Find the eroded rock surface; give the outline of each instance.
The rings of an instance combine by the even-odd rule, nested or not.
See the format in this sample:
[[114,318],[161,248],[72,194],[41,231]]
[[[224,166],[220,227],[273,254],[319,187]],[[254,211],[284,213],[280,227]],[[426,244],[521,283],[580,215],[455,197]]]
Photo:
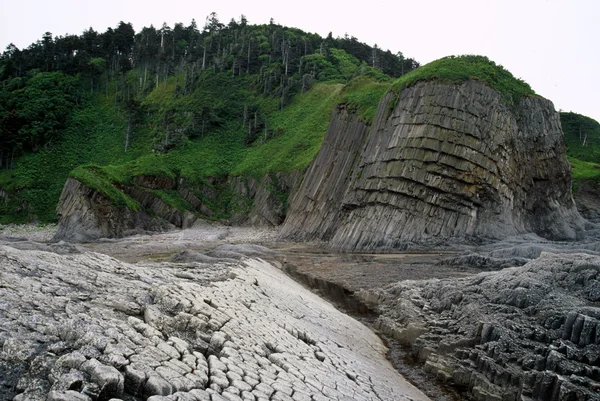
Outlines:
[[[97,253],[65,255],[0,246],[0,399],[39,400],[197,400],[426,400],[425,395],[403,380],[384,358],[385,348],[378,338],[363,325],[339,312],[330,305],[294,282],[268,263],[250,259],[234,263],[150,263],[128,264]],[[266,252],[255,247],[254,252]]]
[[[139,205],[139,210],[132,210],[122,205],[117,205],[105,196],[73,178],[69,178],[65,184],[57,207],[58,229],[54,239],[75,242],[89,241],[101,238],[119,238],[129,235],[151,232],[158,232],[178,228],[189,228],[201,221],[199,217],[215,219],[218,215],[231,214],[230,218],[225,222],[229,224],[273,227],[282,224],[287,210],[287,199],[302,174],[298,172],[266,174],[259,182],[253,178],[236,176],[225,179],[206,177],[206,182],[192,182],[183,178],[178,180],[164,177],[136,176],[129,185],[118,185],[113,190],[121,192]],[[187,211],[167,203],[156,191],[173,191],[186,203]]]
[[90,188],[73,178],[69,178],[65,184],[57,208],[57,215],[59,222],[58,230],[54,238],[58,241],[62,240],[74,242],[89,241],[109,237],[120,237],[148,231],[161,231],[175,227],[165,219],[154,219],[144,212],[136,212],[124,207],[117,207],[108,199],[98,192]]
[[281,232],[281,237],[301,240],[328,239],[333,247],[344,250],[386,251],[406,248],[416,243],[434,245],[471,239],[498,239],[529,232],[551,239],[575,240],[585,228],[584,221],[576,210],[572,197],[570,168],[566,157],[559,117],[549,100],[537,97],[524,97],[515,108],[509,107],[498,92],[476,81],[469,81],[457,86],[434,82],[421,83],[402,91],[396,100],[389,94],[380,103],[372,127],[367,127],[350,114],[340,111],[333,115],[328,133],[319,154],[309,169],[300,188],[292,199],[289,213]]
[[514,267],[495,272],[487,272],[465,278],[398,282],[381,290],[362,291],[358,296],[362,301],[373,306],[378,305],[381,315],[375,324],[379,329],[409,346],[427,370],[442,380],[468,389],[476,400],[565,400],[590,401],[600,399],[600,257],[587,254],[555,254],[543,253],[540,257],[520,267]]

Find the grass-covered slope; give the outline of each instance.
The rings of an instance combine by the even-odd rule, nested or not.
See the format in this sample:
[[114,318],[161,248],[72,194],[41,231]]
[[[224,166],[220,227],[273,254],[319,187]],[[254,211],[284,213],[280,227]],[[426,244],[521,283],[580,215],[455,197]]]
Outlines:
[[[122,185],[132,185],[134,177],[142,175],[175,179],[184,179],[189,182],[200,183],[208,177],[223,177],[232,175],[249,176],[258,179],[267,173],[295,171],[305,169],[315,157],[324,136],[333,106],[338,103],[343,85],[322,83],[316,85],[309,91],[299,96],[288,106],[282,110],[277,110],[268,115],[266,121],[272,129],[266,129],[266,137],[258,138],[251,146],[247,145],[247,130],[242,122],[233,120],[200,138],[186,141],[174,149],[166,153],[150,152],[124,162],[105,165],[93,164],[86,164],[79,166],[70,172],[70,176],[108,196],[115,204],[135,209],[140,208],[137,203],[117,188]],[[175,193],[167,193],[158,190],[156,194],[169,204],[179,209],[188,209],[185,201]]]
[[567,149],[569,156],[585,161],[592,162],[600,162],[600,123],[588,117],[572,112],[561,112],[560,117]]
[[[368,66],[341,50],[333,48],[327,58],[318,54],[307,56],[306,61],[326,65],[326,73],[321,80],[308,77],[309,83],[295,94],[273,91],[266,93],[262,75],[209,70],[191,73],[188,69],[183,69],[164,80],[142,85],[147,73],[143,68],[132,69],[119,78],[106,76],[107,81],[94,92],[84,107],[77,108],[71,115],[61,140],[34,152],[27,153],[18,159],[13,168],[0,170],[0,188],[10,195],[5,202],[0,202],[0,223],[19,222],[30,220],[53,221],[55,207],[65,180],[70,175],[102,193],[119,206],[137,210],[142,206],[122,190],[124,186],[132,186],[134,177],[142,175],[174,179],[201,184],[211,177],[247,176],[259,179],[267,173],[288,172],[305,169],[316,156],[326,131],[331,112],[336,104],[344,103],[368,122],[372,120],[379,101],[387,91],[398,91],[422,81],[435,80],[452,83],[460,83],[470,79],[480,80],[504,94],[507,102],[513,104],[522,96],[535,94],[530,87],[500,66],[482,56],[447,57],[430,63],[395,80]],[[189,209],[189,205],[176,191],[156,190],[155,194],[168,204],[178,209]]]
[[420,81],[436,80],[442,82],[459,84],[468,80],[475,79],[483,82],[487,85],[504,95],[506,100],[514,104],[518,103],[519,99],[523,96],[535,95],[535,93],[527,83],[520,79],[515,77],[507,70],[484,56],[470,55],[465,55],[461,56],[450,56],[436,60],[417,69],[397,79],[394,85],[394,89],[401,90],[402,88],[409,87]]
[[570,163],[572,168],[573,180],[575,185],[583,181],[591,182],[598,186],[600,182],[600,124],[596,121],[588,117],[572,112],[560,112],[560,118]]
[[511,108],[518,103],[522,97],[536,95],[532,88],[524,81],[515,77],[502,66],[484,56],[472,55],[461,55],[444,57],[422,66],[394,80],[382,82],[377,82],[358,79],[349,84],[343,101],[356,109],[365,121],[371,121],[374,116],[376,108],[382,96],[389,91],[398,93],[403,89],[411,87],[420,82],[429,81],[452,84],[460,84],[469,80],[477,80],[496,90],[503,95],[504,99]]

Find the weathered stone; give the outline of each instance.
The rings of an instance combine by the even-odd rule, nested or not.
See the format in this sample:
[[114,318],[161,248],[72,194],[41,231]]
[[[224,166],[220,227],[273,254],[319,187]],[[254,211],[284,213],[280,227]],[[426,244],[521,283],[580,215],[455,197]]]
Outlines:
[[554,254],[542,253],[540,257],[520,267],[507,268],[497,272],[487,272],[465,278],[398,282],[376,292],[382,314],[375,324],[381,331],[393,335],[410,331],[410,327],[419,327],[418,334],[402,337],[422,363],[425,370],[445,382],[454,382],[469,389],[474,398],[480,400],[503,400],[516,398],[588,401],[595,398],[597,390],[593,382],[598,379],[593,367],[600,359],[583,355],[600,355],[600,347],[596,340],[597,321],[600,316],[600,309],[588,297],[587,288],[600,279],[600,256],[584,254]]
[[[262,260],[250,259],[227,268],[237,273],[235,279],[222,279],[223,266],[195,264],[187,267],[197,279],[191,280],[178,276],[181,266],[170,262],[144,262],[128,264],[98,253],[85,253],[64,256],[40,251],[22,251],[0,245],[0,327],[0,342],[4,349],[0,363],[0,398],[43,401],[51,390],[61,394],[74,390],[94,400],[164,397],[170,401],[185,401],[213,399],[268,399],[278,392],[281,399],[302,391],[321,395],[325,389],[338,387],[346,392],[328,392],[330,398],[342,399],[351,390],[372,397],[388,400],[427,400],[423,394],[404,381],[383,357],[386,349],[376,335],[288,277],[279,269]],[[147,323],[114,307],[115,301],[136,303],[149,313]],[[361,372],[373,381],[361,388],[346,375],[348,370]],[[184,323],[191,322],[190,316],[209,322],[204,331]],[[317,348],[327,355],[325,362],[319,362],[313,357]],[[126,361],[119,369],[106,363],[110,359]],[[317,390],[309,386],[309,375],[322,385]],[[66,353],[60,358],[46,350],[51,348]],[[21,343],[31,348],[26,353]],[[219,327],[218,334],[209,327]]]
[[174,391],[173,387],[162,377],[157,374],[153,374],[155,375],[150,375],[144,386],[143,394],[147,396],[158,395],[166,396],[172,394]]
[[66,391],[52,391],[48,394],[47,401],[92,401],[91,397],[76,391],[68,390]]
[[[341,107],[332,116],[328,132],[318,155],[309,168],[299,189],[291,200],[289,212],[279,237],[301,240],[329,240],[333,247],[345,250],[381,251],[406,248],[414,244],[440,244],[474,238],[500,238],[521,233],[534,232],[546,238],[574,240],[584,229],[584,221],[577,212],[572,198],[570,168],[566,158],[559,118],[550,101],[537,97],[524,97],[515,111],[505,104],[498,92],[476,81],[468,81],[459,86],[432,82],[422,83],[401,91],[397,100],[389,93],[380,103],[373,124],[369,127]],[[398,100],[391,114],[388,107]]]
[[97,383],[100,388],[100,392],[99,397],[101,400],[110,398],[114,396],[118,397],[123,393],[124,387],[124,379],[121,373],[113,367],[104,365],[95,359],[91,359],[81,365],[81,370],[89,374],[94,382]]

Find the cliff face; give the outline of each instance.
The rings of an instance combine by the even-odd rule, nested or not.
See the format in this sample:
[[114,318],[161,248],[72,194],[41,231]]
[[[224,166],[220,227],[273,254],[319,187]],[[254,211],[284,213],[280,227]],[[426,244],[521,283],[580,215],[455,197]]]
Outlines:
[[476,81],[468,81],[460,85],[425,82],[403,90],[397,100],[390,93],[381,102],[370,130],[347,113],[339,111],[333,115],[328,133],[317,159],[313,162],[292,202],[280,237],[305,240],[329,240],[333,247],[346,251],[361,250],[373,251],[408,247],[411,243],[432,244],[476,238],[498,238],[531,231],[548,238],[566,240],[575,239],[585,222],[578,213],[572,200],[570,167],[566,158],[559,118],[550,101],[535,97],[526,97],[511,111],[498,92]]
[[165,219],[152,219],[146,212],[136,212],[126,208],[119,208],[115,206],[106,198],[96,191],[86,186],[73,178],[69,178],[64,187],[57,208],[57,214],[59,221],[59,227],[54,239],[78,242],[107,237],[120,237],[142,231],[159,231],[167,229],[170,225]]
[[[133,184],[119,188],[128,196],[139,203],[141,207],[139,211],[117,206],[106,197],[77,180],[69,178],[65,185],[57,207],[59,229],[53,240],[64,240],[78,242],[98,239],[119,237],[147,231],[162,231],[174,228],[188,228],[200,217],[215,219],[227,209],[231,215],[227,222],[238,225],[274,226],[283,223],[287,209],[287,198],[301,176],[297,173],[266,175],[260,182],[252,178],[234,177],[227,179],[218,179],[210,178],[202,184],[162,177],[142,176],[133,177]],[[188,205],[189,211],[174,207],[157,195],[156,191],[175,191]]]

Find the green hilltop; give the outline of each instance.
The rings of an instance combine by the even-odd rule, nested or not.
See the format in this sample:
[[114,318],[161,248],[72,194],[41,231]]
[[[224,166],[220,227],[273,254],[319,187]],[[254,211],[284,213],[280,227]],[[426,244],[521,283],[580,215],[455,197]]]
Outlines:
[[[144,28],[136,33],[131,25],[123,22],[101,34],[90,28],[82,34],[53,38],[49,32],[41,40],[22,50],[10,45],[0,59],[0,224],[32,221],[51,222],[56,221],[55,208],[65,180],[70,176],[97,190],[118,205],[136,210],[142,206],[122,190],[126,186],[135,186],[134,176],[162,177],[212,186],[219,194],[213,218],[227,218],[236,206],[229,189],[214,183],[232,176],[260,178],[264,175],[305,169],[316,156],[326,131],[331,112],[336,104],[344,103],[368,122],[372,120],[378,103],[387,91],[399,91],[425,79],[457,84],[469,79],[480,80],[504,94],[507,102],[513,105],[522,96],[535,94],[528,85],[483,56],[446,57],[421,67],[415,60],[361,43],[354,37],[337,38],[321,36],[274,24],[251,25],[242,17],[225,25],[212,13],[202,29],[194,24]],[[177,191],[153,190],[154,194],[173,207],[183,210],[191,208]]]

